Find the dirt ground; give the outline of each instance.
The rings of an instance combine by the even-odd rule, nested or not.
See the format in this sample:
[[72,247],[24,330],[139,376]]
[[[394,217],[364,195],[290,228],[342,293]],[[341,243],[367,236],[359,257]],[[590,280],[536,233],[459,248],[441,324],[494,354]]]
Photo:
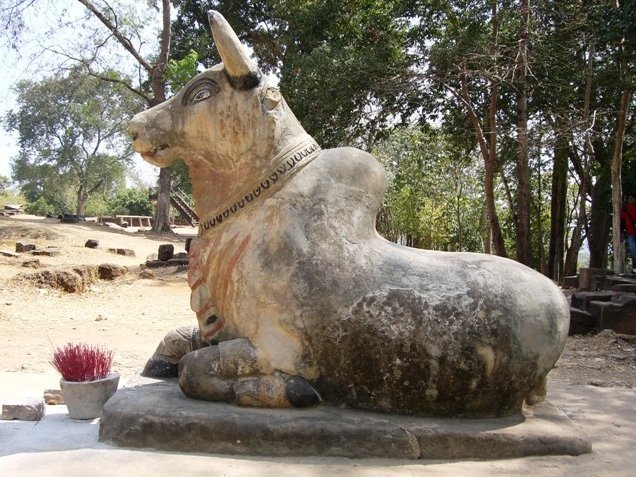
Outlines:
[[[111,263],[128,267],[128,275],[113,281],[98,281],[83,293],[71,293],[35,285],[20,275],[37,271],[22,264],[33,256],[24,252],[17,257],[0,256],[0,352],[3,356],[0,371],[39,373],[48,373],[53,369],[49,363],[54,347],[70,342],[82,341],[115,350],[114,367],[125,379],[140,371],[166,332],[178,326],[195,324],[195,318],[189,307],[189,293],[185,267],[154,269],[154,278],[143,278],[140,274],[147,257],[157,253],[158,245],[173,242],[176,252],[184,251],[186,237],[195,235],[196,229],[177,229],[177,234],[154,235],[147,232],[118,230],[91,223],[63,224],[56,219],[45,219],[22,215],[9,218],[0,218],[0,250],[14,252],[16,242],[33,243],[40,249],[51,246],[60,248],[61,254],[55,257],[39,256],[41,269],[68,268],[72,266]],[[563,355],[550,375],[550,380],[573,384],[590,384],[595,386],[632,388],[636,386],[636,337],[619,335],[607,330],[597,335],[569,337]],[[108,248],[134,249],[135,257],[113,254]],[[91,250],[83,245],[90,239],[99,240],[99,247]]]

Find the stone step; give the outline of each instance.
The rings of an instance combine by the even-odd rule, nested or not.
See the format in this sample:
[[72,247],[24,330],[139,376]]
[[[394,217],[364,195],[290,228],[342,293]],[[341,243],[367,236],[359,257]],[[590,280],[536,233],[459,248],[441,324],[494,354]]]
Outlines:
[[570,316],[569,335],[580,335],[594,333],[596,332],[594,317],[588,312],[576,308],[570,307]]
[[614,295],[614,292],[608,291],[581,291],[583,292],[578,292],[572,295],[571,300],[571,306],[575,308],[580,310],[589,311],[589,303],[592,301],[610,301]]
[[589,307],[589,313],[593,316],[595,329],[599,331],[606,329],[610,329],[618,333],[636,335],[636,298],[624,303],[619,303],[615,301],[591,301]]

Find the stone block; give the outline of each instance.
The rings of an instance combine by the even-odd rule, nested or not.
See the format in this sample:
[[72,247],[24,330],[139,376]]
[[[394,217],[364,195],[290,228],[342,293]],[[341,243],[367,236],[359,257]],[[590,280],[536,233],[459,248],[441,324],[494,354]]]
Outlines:
[[600,302],[592,301],[590,304],[590,312],[594,319],[595,329],[600,332],[605,329],[609,329],[622,334],[636,335],[636,301],[632,301],[627,303],[605,302]]
[[598,268],[586,268],[584,267],[579,269],[579,288],[582,290],[597,290],[602,284],[602,280],[604,276],[614,273],[611,271],[606,269]]
[[571,300],[571,306],[580,310],[589,311],[589,303],[592,301],[610,301],[614,295],[614,293],[609,291],[581,291],[583,292],[578,292],[572,295]]
[[623,275],[609,275],[603,277],[603,282],[602,289],[608,291],[612,290],[612,287],[619,284],[636,284],[636,280],[627,276]]
[[185,247],[186,253],[189,253],[190,246],[193,239],[192,237],[187,237],[185,243]]
[[158,259],[162,261],[167,261],[173,258],[174,252],[174,245],[172,244],[163,244],[158,246]]
[[595,322],[593,317],[589,312],[570,307],[570,316],[569,335],[577,335],[595,333]]
[[119,255],[135,257],[135,253],[134,250],[130,249],[118,248],[109,248],[108,251]]
[[15,247],[15,251],[19,253],[25,252],[29,252],[35,250],[36,250],[36,245],[34,244],[20,242],[16,242]]
[[44,400],[47,405],[58,405],[65,404],[62,394],[61,390],[57,389],[46,389],[44,392]]
[[94,249],[99,247],[99,241],[95,239],[90,239],[86,241],[85,246],[87,248],[89,248]]
[[157,259],[155,260],[147,260],[145,264],[146,267],[151,268],[159,268],[169,266],[168,262],[162,261]]
[[15,258],[19,257],[19,254],[11,251],[5,250],[0,250],[0,255],[11,258]]
[[2,419],[7,420],[39,421],[45,416],[45,407],[43,399],[27,399],[20,402],[7,403],[2,405]]
[[636,283],[618,283],[620,284],[616,284],[611,287],[611,291],[616,292],[636,293]]
[[579,277],[576,275],[572,276],[563,277],[562,288],[566,289],[569,288],[579,288]]
[[577,455],[591,451],[590,441],[562,412],[545,402],[526,409],[524,413],[503,418],[463,419],[424,418],[374,413],[326,405],[308,409],[271,409],[238,407],[233,405],[188,399],[180,392],[176,379],[159,380],[150,378],[135,377],[105,404],[99,430],[100,441],[126,447],[151,448],[176,452],[280,456],[317,456],[359,458],[436,459],[483,458],[508,458],[535,455]]
[[35,250],[31,251],[31,254],[38,256],[47,256],[52,257],[61,255],[61,250],[58,248],[51,247],[47,247],[46,249],[39,250]]
[[188,258],[173,258],[167,261],[168,265],[173,266],[188,266],[189,262]]

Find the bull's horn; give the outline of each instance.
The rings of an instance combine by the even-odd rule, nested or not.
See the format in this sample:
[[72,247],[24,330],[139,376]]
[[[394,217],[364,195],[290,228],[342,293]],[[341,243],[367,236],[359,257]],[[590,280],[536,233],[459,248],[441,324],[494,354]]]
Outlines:
[[260,72],[255,62],[250,58],[246,49],[241,43],[234,31],[224,17],[218,11],[210,10],[208,16],[212,33],[217,49],[222,60],[230,81],[233,87],[240,90],[250,89],[258,85],[260,80]]

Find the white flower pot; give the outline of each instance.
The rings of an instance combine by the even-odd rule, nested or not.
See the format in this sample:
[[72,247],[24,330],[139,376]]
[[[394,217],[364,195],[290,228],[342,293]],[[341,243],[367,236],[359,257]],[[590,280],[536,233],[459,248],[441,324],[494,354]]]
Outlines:
[[93,419],[101,416],[103,407],[107,400],[116,392],[120,375],[117,373],[110,373],[107,377],[99,380],[80,382],[75,382],[60,380],[61,389],[70,417],[74,419]]

